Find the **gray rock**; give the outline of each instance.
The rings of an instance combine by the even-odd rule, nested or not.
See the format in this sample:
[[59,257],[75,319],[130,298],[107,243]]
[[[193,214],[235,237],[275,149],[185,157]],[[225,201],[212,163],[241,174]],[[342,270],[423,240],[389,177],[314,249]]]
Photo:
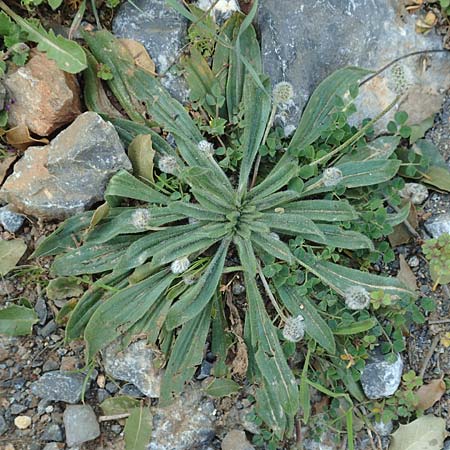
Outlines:
[[222,450],[254,450],[254,446],[250,444],[250,443],[247,439],[245,432],[240,430],[230,430],[226,435],[222,441],[222,445],[221,446]]
[[18,415],[27,410],[29,408],[25,405],[17,403],[13,403],[10,407],[9,409],[12,415]]
[[55,442],[50,443],[46,444],[43,450],[61,450],[60,446]]
[[134,385],[130,383],[127,383],[120,388],[119,394],[136,398],[140,398],[144,397],[144,394]]
[[68,373],[56,371],[46,373],[37,381],[31,384],[31,390],[32,394],[50,401],[62,401],[68,403],[76,403],[80,401],[85,377],[81,374],[75,373]]
[[365,395],[370,399],[377,399],[391,396],[395,393],[401,381],[403,366],[403,362],[401,356],[397,353],[397,360],[393,363],[386,361],[384,356],[378,352],[374,352],[369,358],[361,375],[361,382]]
[[63,419],[65,428],[66,438],[66,442],[69,448],[95,439],[100,435],[100,428],[95,414],[91,406],[87,405],[70,405],[65,409]]
[[3,415],[0,415],[0,436],[4,434],[8,429],[8,425]]
[[35,311],[39,319],[39,323],[42,327],[46,322],[48,313],[46,303],[44,297],[41,295],[39,295],[35,304]]
[[152,398],[159,398],[160,374],[153,364],[154,352],[146,345],[146,341],[142,340],[133,343],[128,347],[122,351],[119,344],[115,343],[110,346],[102,353],[105,369],[108,374],[114,378],[132,383],[145,395]]
[[42,372],[50,372],[59,369],[60,363],[57,361],[53,359],[49,359],[44,362],[42,370],[44,371]]
[[19,211],[44,218],[52,219],[68,217],[87,208],[103,198],[104,189],[111,176],[120,169],[131,169],[131,164],[126,155],[118,134],[112,124],[103,120],[99,115],[93,112],[86,112],[78,117],[68,128],[63,131],[49,144],[43,147],[30,147],[21,159],[14,165],[14,173],[8,178],[0,191],[0,199],[12,204]]
[[57,325],[55,321],[54,320],[50,320],[44,327],[38,329],[38,334],[43,337],[47,337],[49,336],[57,330]]
[[206,445],[214,438],[215,434],[214,421],[215,421],[214,410],[215,410],[213,402],[204,396],[200,390],[188,387],[183,394],[170,405],[164,408],[157,408],[153,417],[153,430],[151,442],[146,450],[186,450],[201,447]]
[[7,95],[6,89],[3,83],[3,82],[0,81],[0,110],[3,110],[5,107],[6,93]]
[[114,394],[118,392],[119,390],[119,388],[116,383],[111,382],[107,382],[105,386],[105,388],[110,394]]
[[24,216],[13,211],[9,205],[5,205],[7,206],[0,207],[0,225],[7,231],[11,233],[16,233],[22,226],[24,222],[25,218]]
[[155,63],[157,72],[164,75],[162,82],[175,98],[181,101],[187,100],[187,92],[184,81],[172,70],[168,71],[178,60],[185,42],[187,30],[187,20],[166,4],[165,0],[134,0],[134,5],[130,2],[125,2],[119,9],[113,21],[113,33],[117,36],[136,40],[143,44]]
[[64,440],[64,433],[61,426],[57,424],[49,424],[45,429],[41,437],[42,440],[46,442],[52,441],[53,442],[63,442]]
[[[294,102],[280,114],[285,126],[296,126],[301,112],[314,89],[326,77],[338,68],[353,65],[376,70],[396,58],[415,50],[442,48],[442,39],[434,30],[425,36],[415,32],[415,18],[399,10],[401,3],[390,0],[322,0],[318,2],[303,0],[266,0],[260,5],[259,16],[264,71],[270,75],[273,82],[288,81],[293,84],[295,93]],[[449,54],[437,53],[429,55],[427,71],[422,69],[423,55],[402,60],[399,64],[409,86],[408,95],[401,108],[410,114],[410,123],[418,123],[440,109],[444,91],[450,87]],[[396,97],[396,75],[390,70],[363,86],[355,121],[377,114]],[[390,118],[389,114],[379,126],[384,126]]]
[[213,367],[213,364],[210,362],[206,360],[203,360],[200,367],[200,371],[196,378],[198,379],[196,380],[202,380],[207,378],[211,375],[211,371]]
[[437,215],[426,221],[424,225],[428,233],[434,238],[438,238],[441,234],[446,233],[450,233],[450,213],[441,214]]

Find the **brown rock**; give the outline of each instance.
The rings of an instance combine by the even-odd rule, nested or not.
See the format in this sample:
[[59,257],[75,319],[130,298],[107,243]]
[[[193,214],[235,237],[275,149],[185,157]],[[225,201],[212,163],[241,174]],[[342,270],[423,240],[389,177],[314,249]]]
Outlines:
[[5,84],[10,96],[14,101],[10,108],[9,115],[9,124],[13,127],[24,123],[32,133],[42,136],[47,136],[59,128],[75,119],[81,112],[80,89],[75,76],[62,71],[57,66],[55,62],[47,58],[45,54],[37,52],[27,64],[7,76]]
[[236,430],[232,430],[227,433],[222,442],[221,446],[222,450],[254,450],[254,446],[247,440],[246,435],[244,431]]

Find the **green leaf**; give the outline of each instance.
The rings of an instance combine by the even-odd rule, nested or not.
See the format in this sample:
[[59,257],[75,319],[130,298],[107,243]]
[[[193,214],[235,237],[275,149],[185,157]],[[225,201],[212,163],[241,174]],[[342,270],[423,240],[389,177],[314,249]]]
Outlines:
[[294,235],[306,233],[324,238],[323,234],[317,226],[309,219],[305,217],[300,217],[299,215],[291,213],[263,213],[263,214],[259,221],[267,225],[272,229],[290,235]]
[[198,204],[188,203],[180,201],[179,202],[175,202],[170,205],[170,210],[187,218],[193,218],[202,221],[225,221],[225,215],[209,211],[208,209],[202,207]]
[[149,408],[142,405],[132,410],[130,415],[127,419],[124,429],[125,450],[146,450],[151,438],[152,432],[152,416]]
[[77,297],[84,293],[84,289],[82,286],[83,280],[75,277],[60,277],[49,281],[46,290],[46,294],[49,300],[58,300],[73,297]]
[[[271,101],[266,92],[261,89],[250,76],[246,76],[245,82],[243,100],[244,105],[243,134],[241,140],[243,153],[243,157],[240,167],[239,184],[238,191],[241,196],[247,187],[252,166],[262,141],[269,117],[271,108]],[[269,88],[269,81],[266,77],[263,81],[265,87]]]
[[345,200],[338,201],[324,200],[305,200],[288,203],[284,208],[286,212],[293,213],[306,217],[313,221],[324,221],[328,222],[343,221],[348,221],[357,219],[358,215],[355,209]]
[[290,190],[286,190],[271,194],[263,198],[259,199],[253,199],[251,203],[255,206],[257,211],[266,211],[272,209],[276,207],[289,207],[289,203],[300,198],[299,192]]
[[435,187],[441,190],[445,191],[450,192],[450,171],[446,167],[430,166],[426,172],[426,176],[421,181],[427,184]]
[[39,24],[22,18],[16,14],[2,1],[0,1],[0,8],[4,10],[28,35],[29,40],[38,44],[38,50],[46,53],[49,58],[55,61],[58,67],[65,72],[74,73],[78,73],[84,70],[87,66],[86,55],[82,47],[75,42],[67,39],[61,36],[56,36],[52,30],[47,31]]
[[400,281],[392,277],[385,277],[379,276],[349,268],[325,261],[321,261],[313,256],[305,253],[302,256],[298,257],[298,261],[301,265],[321,279],[325,283],[341,295],[349,288],[355,286],[362,286],[370,292],[373,291],[381,290],[392,295],[396,295],[402,298],[416,297],[416,294],[407,289]]
[[428,131],[433,126],[434,122],[434,114],[423,121],[419,124],[413,125],[411,125],[411,134],[409,138],[410,144],[413,144],[425,136],[426,131]]
[[154,181],[153,173],[155,152],[153,149],[151,135],[147,134],[148,135],[139,135],[135,137],[128,147],[128,156],[132,164],[134,177],[149,181]]
[[307,382],[307,378],[309,367],[309,363],[312,350],[312,344],[308,345],[308,349],[303,366],[301,377],[300,386],[300,405],[302,409],[303,413],[303,421],[306,425],[308,423],[311,413],[311,396],[309,386]]
[[253,247],[251,243],[248,239],[244,239],[236,234],[233,238],[234,242],[237,247],[239,257],[241,264],[246,272],[247,272],[251,275],[256,275],[257,267],[256,260]]
[[295,257],[291,252],[287,244],[280,240],[274,237],[268,233],[252,233],[251,240],[255,245],[257,249],[288,263],[290,265],[295,261]]
[[226,256],[230,241],[225,238],[222,242],[215,255],[197,282],[185,292],[170,310],[165,324],[167,329],[171,330],[181,325],[199,315],[200,313],[210,301],[219,284],[222,274]]
[[205,386],[205,390],[206,394],[213,397],[218,398],[226,397],[239,392],[240,388],[239,384],[230,379],[224,378],[215,378]]
[[388,214],[386,218],[386,222],[393,227],[402,223],[408,218],[410,211],[411,207],[411,203],[409,202],[402,207],[398,213],[392,214]]
[[332,113],[335,111],[334,100],[336,96],[343,96],[350,88],[362,78],[372,72],[368,70],[355,67],[347,67],[336,71],[319,84],[319,85],[313,93],[303,113],[296,131],[291,140],[288,150],[295,149],[302,149],[317,140],[320,136],[322,132],[330,126],[332,119]]
[[55,10],[60,7],[63,1],[64,0],[48,0],[48,3],[50,7],[54,10]]
[[318,312],[315,305],[305,296],[301,296],[295,288],[286,286],[281,286],[277,288],[280,298],[285,306],[294,317],[301,315],[304,319],[306,334],[316,341],[319,345],[332,354],[335,354],[336,350],[336,346],[332,331],[327,324],[322,318]]
[[184,388],[184,383],[190,381],[195,372],[197,366],[201,364],[203,357],[207,336],[210,328],[212,303],[210,302],[203,310],[202,312],[188,322],[184,324],[178,335],[174,345],[161,383],[160,406],[164,406],[168,404],[172,401],[172,394],[179,394]]
[[8,336],[20,336],[32,334],[32,326],[38,322],[38,317],[33,309],[15,305],[0,309],[0,334]]
[[13,269],[23,256],[27,249],[27,245],[23,239],[13,239],[8,241],[6,240],[0,240],[0,276],[3,276]]
[[138,399],[128,396],[122,395],[111,397],[106,399],[99,405],[104,415],[116,415],[129,413],[132,409],[138,408],[140,403]]
[[332,247],[354,250],[359,249],[367,249],[374,250],[374,246],[372,242],[368,237],[361,233],[349,230],[345,230],[335,225],[327,224],[317,224],[318,229],[323,233],[324,237],[313,234],[303,233],[302,235],[305,239]]
[[396,136],[382,136],[372,141],[361,147],[357,147],[353,153],[348,153],[342,156],[339,160],[339,164],[350,162],[377,160],[386,160],[392,155],[397,148],[400,142],[400,137]]
[[216,377],[227,377],[229,370],[227,363],[227,355],[229,347],[232,345],[234,339],[231,337],[231,333],[227,332],[228,324],[225,315],[223,297],[216,293],[213,304],[213,308],[211,330],[211,351],[216,357],[213,368],[212,374]]
[[351,335],[361,333],[369,330],[376,326],[378,322],[375,318],[370,318],[372,319],[367,319],[362,321],[358,321],[346,326],[339,326],[332,332],[336,335]]
[[175,277],[166,270],[163,270],[136,284],[126,288],[118,292],[100,305],[95,311],[88,323],[84,333],[84,337],[87,343],[87,360],[91,361],[98,351],[105,347],[119,336],[123,334],[146,313],[149,308],[154,304],[170,285]]

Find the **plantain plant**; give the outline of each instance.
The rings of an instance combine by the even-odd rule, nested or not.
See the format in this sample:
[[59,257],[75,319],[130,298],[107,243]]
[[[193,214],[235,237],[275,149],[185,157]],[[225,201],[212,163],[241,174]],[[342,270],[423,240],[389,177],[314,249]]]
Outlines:
[[[350,228],[361,219],[356,208],[342,196],[360,188],[390,181],[401,166],[394,153],[398,138],[383,137],[367,144],[363,138],[371,123],[360,130],[348,128],[344,143],[334,145],[330,130],[351,112],[356,84],[370,72],[353,66],[338,70],[321,83],[311,97],[293,136],[281,139],[286,145],[272,157],[263,157],[273,137],[274,118],[278,109],[290,101],[292,87],[283,81],[272,89],[269,79],[261,73],[261,56],[252,22],[256,6],[247,18],[235,13],[216,33],[216,43],[211,64],[195,46],[183,62],[197,111],[189,112],[167,92],[159,79],[136,65],[124,47],[107,31],[84,34],[91,53],[88,60],[107,65],[114,77],[107,84],[131,119],[109,118],[127,145],[137,136],[150,135],[157,165],[155,176],[139,177],[120,170],[107,185],[104,204],[96,211],[85,212],[69,219],[41,244],[34,256],[57,255],[51,269],[56,276],[94,275],[94,282],[68,315],[66,341],[82,337],[86,341],[88,362],[113,341],[121,338],[126,346],[135,336],[145,336],[150,345],[157,345],[165,355],[160,403],[166,404],[179,394],[202,360],[207,340],[217,356],[215,376],[230,377],[225,364],[229,345],[228,307],[224,299],[230,275],[239,274],[245,283],[246,301],[240,317],[244,320],[243,339],[248,359],[247,378],[255,385],[256,412],[279,439],[291,431],[301,405],[305,418],[309,413],[308,382],[308,362],[313,350],[334,358],[343,335],[365,332],[375,326],[374,318],[359,322],[350,331],[331,325],[313,297],[304,294],[299,272],[322,283],[338,295],[342,308],[351,312],[368,308],[371,291],[381,291],[401,300],[412,295],[396,278],[378,276],[327,260],[322,251],[331,247],[350,255],[356,250],[373,249],[371,238]],[[310,343],[299,389],[295,369],[287,362],[286,345],[296,345],[304,336]],[[87,103],[99,112],[103,112],[85,72]],[[218,147],[236,155],[234,166],[218,156]],[[269,269],[275,265],[287,275],[281,281],[272,280]],[[312,143],[327,141],[320,151],[313,152]],[[181,11],[195,22],[195,8]],[[402,220],[402,214],[386,218],[393,225]]]

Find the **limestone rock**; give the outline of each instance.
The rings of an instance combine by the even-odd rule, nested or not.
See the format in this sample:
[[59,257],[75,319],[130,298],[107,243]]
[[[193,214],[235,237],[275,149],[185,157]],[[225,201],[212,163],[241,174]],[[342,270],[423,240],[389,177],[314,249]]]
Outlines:
[[222,441],[222,447],[221,445],[222,450],[253,450],[254,448],[247,439],[244,431],[238,430],[230,430],[226,435]]
[[91,406],[87,405],[70,405],[65,409],[63,418],[66,436],[66,442],[69,448],[95,439],[100,435],[100,428],[95,414]]
[[154,352],[147,346],[145,341],[141,340],[133,343],[128,347],[122,351],[119,345],[115,343],[106,348],[102,353],[105,369],[108,374],[114,378],[132,383],[135,386],[147,397],[155,398],[159,398],[160,380],[160,375],[153,364]]
[[61,219],[82,211],[103,198],[104,189],[111,176],[122,168],[131,170],[131,165],[125,153],[124,148],[116,131],[111,123],[105,121],[95,112],[86,112],[78,117],[71,125],[46,146],[28,148],[21,160],[15,164],[14,173],[8,178],[0,191],[0,199],[12,204],[19,212],[49,219]]
[[437,238],[441,235],[445,233],[450,233],[450,213],[442,213],[444,214],[439,214],[433,217],[426,221],[424,225],[427,231],[433,238]]
[[168,70],[178,59],[185,43],[187,30],[187,20],[166,4],[165,0],[136,0],[132,3],[126,1],[119,9],[113,21],[113,32],[116,36],[135,40],[143,44],[155,63],[157,72],[166,75],[160,80],[174,97],[181,101],[187,100],[187,90],[183,79],[173,72]]
[[9,114],[9,124],[13,127],[20,124],[25,124],[32,132],[42,136],[47,136],[64,125],[72,121],[81,113],[80,88],[74,75],[64,72],[58,68],[55,62],[47,58],[45,54],[37,52],[26,65],[7,75],[5,85],[14,102],[10,105]]
[[214,413],[214,406],[213,402],[205,397],[199,389],[191,388],[187,387],[182,395],[167,407],[156,409],[153,419],[153,429],[152,438],[147,450],[190,450],[194,448],[202,448],[208,444],[215,436],[214,422],[215,418]]
[[[266,0],[261,3],[259,13],[264,71],[270,75],[273,83],[288,81],[293,84],[295,92],[294,104],[280,115],[285,127],[296,126],[301,112],[315,87],[336,69],[351,65],[376,70],[398,57],[417,50],[442,48],[441,38],[433,31],[426,35],[415,33],[415,17],[403,13],[399,8],[401,2],[364,0],[345,1],[341,0],[322,0],[318,2],[303,0]],[[440,109],[444,91],[450,87],[449,52],[406,58],[398,64],[403,75],[405,85],[409,85],[407,98],[399,108],[409,113],[411,123],[418,123]],[[357,104],[358,112],[354,117],[355,123],[367,117],[373,117],[394,99],[399,69],[395,68],[374,79],[361,88],[361,101]],[[384,126],[391,117],[386,117],[379,126]]]

